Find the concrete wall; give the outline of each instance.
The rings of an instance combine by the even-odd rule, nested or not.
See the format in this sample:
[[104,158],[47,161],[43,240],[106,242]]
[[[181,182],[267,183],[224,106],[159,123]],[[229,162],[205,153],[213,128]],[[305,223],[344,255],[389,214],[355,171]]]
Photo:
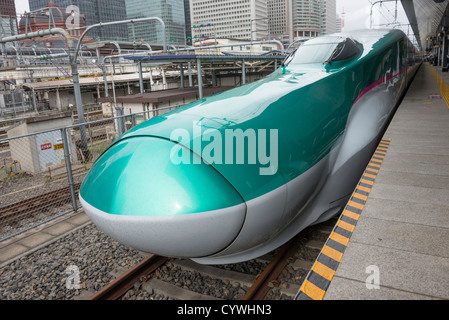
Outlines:
[[[11,157],[13,161],[19,161],[21,165],[22,171],[32,174],[39,173],[46,170],[49,166],[51,168],[64,165],[64,154],[62,149],[55,148],[55,145],[62,143],[61,134],[58,129],[71,125],[72,121],[71,116],[64,116],[66,117],[54,118],[50,116],[37,118],[34,120],[29,120],[18,124],[9,129],[7,133],[8,138],[16,137],[29,134],[34,134],[30,136],[11,140],[10,145]],[[38,132],[52,130],[56,130],[48,133],[40,134]],[[76,150],[73,142],[71,140],[71,150]]]

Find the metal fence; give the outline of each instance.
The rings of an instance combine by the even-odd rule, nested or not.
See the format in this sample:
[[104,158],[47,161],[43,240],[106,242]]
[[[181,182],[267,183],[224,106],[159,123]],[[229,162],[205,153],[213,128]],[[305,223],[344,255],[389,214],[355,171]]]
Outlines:
[[[77,197],[81,183],[93,164],[106,149],[121,135],[128,130],[150,118],[180,107],[178,105],[148,111],[90,122],[86,122],[82,125],[74,125],[52,130],[20,135],[21,125],[16,125],[9,129],[9,135],[17,136],[0,140],[0,242],[23,232],[66,214],[77,210],[81,207]],[[85,131],[86,143],[81,142],[81,130]]]
[[28,93],[23,90],[12,90],[8,91],[0,91],[0,117],[12,117],[17,116],[17,114],[33,111],[35,107],[32,95],[31,93]]

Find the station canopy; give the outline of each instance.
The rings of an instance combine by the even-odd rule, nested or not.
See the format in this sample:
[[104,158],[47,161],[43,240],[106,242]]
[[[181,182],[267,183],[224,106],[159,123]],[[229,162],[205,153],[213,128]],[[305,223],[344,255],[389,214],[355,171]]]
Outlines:
[[449,19],[447,19],[447,11],[449,3],[447,0],[401,0],[404,10],[421,49],[425,51],[426,45],[426,39],[435,36],[442,31],[442,27],[449,27]]

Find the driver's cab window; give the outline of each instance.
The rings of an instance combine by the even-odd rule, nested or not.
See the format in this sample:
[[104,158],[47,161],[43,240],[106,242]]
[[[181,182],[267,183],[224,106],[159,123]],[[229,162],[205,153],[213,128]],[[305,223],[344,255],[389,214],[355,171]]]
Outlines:
[[355,41],[349,38],[346,38],[345,40],[339,43],[338,44],[328,62],[341,61],[353,58],[359,54],[361,50],[359,45],[356,44]]
[[340,61],[352,58],[358,55],[361,51],[361,45],[349,38],[343,37],[320,37],[307,42],[300,47],[285,60],[284,65],[306,64],[317,63],[331,63],[335,61]]

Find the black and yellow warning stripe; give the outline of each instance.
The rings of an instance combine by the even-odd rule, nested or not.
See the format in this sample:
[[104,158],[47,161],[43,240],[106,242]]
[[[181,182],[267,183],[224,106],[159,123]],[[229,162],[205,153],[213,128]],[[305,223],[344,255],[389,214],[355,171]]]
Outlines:
[[449,109],[449,85],[439,74],[428,62],[427,65],[432,74],[442,96],[445,101],[447,105]]
[[297,300],[322,300],[332,280],[342,258],[356,225],[363,210],[387,151],[391,141],[387,139],[383,139],[376,150],[365,171],[332,232],[300,289],[296,297]]

